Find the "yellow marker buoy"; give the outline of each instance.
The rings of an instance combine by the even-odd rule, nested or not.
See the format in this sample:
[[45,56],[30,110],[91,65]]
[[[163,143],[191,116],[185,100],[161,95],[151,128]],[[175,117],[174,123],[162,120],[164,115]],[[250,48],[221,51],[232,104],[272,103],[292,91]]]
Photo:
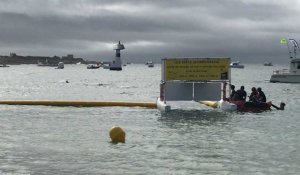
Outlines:
[[110,129],[109,134],[111,139],[113,143],[119,143],[117,142],[125,143],[125,134],[124,130],[120,127],[116,126],[114,126]]

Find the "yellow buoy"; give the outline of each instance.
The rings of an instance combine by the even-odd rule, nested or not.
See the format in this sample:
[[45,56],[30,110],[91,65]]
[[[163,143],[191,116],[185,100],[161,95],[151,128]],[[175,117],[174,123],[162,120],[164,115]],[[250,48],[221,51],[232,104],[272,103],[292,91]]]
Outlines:
[[125,143],[125,134],[124,130],[120,127],[116,126],[114,126],[110,129],[109,134],[111,139],[113,143],[117,143],[122,142],[120,143]]

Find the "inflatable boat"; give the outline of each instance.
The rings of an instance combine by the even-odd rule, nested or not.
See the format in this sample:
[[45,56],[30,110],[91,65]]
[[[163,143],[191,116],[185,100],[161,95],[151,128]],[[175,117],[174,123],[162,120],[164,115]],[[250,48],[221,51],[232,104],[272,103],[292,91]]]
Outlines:
[[243,101],[230,101],[230,103],[232,103],[236,105],[237,106],[237,110],[241,112],[261,112],[271,110],[272,103],[270,102],[272,101],[266,102],[259,102]]

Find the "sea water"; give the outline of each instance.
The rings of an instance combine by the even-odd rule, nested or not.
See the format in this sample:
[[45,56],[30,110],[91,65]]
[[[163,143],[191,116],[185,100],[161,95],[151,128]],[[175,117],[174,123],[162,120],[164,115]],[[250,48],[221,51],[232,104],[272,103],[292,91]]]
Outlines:
[[[268,83],[273,70],[285,68],[284,65],[266,67],[262,65],[246,64],[244,69],[231,69],[232,82],[238,89],[243,84],[249,96],[251,87],[261,87],[268,99],[278,106],[280,102],[286,102],[286,108],[282,111],[275,110],[259,113],[224,112],[201,106],[185,110],[189,105],[185,104],[180,108],[164,114],[156,109],[152,109],[137,107],[61,107],[0,105],[0,174],[273,174],[298,174],[300,170],[300,107],[300,84]],[[161,70],[160,65],[156,65],[152,68],[139,64],[131,64],[123,67],[123,71],[110,71],[106,69],[86,69],[86,65],[65,65],[65,69],[55,69],[51,67],[39,67],[35,65],[18,65],[0,69],[0,100],[83,100],[155,102],[159,94],[159,85],[161,78]],[[126,144],[111,144],[109,136],[109,129],[115,125],[122,127],[126,133]]]

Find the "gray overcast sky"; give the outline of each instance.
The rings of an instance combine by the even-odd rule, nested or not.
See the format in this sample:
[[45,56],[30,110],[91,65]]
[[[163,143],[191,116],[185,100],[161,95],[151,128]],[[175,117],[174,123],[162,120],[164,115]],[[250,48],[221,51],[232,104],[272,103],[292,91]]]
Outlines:
[[114,56],[112,46],[120,40],[124,44],[126,49],[122,52],[122,56],[126,61],[143,62],[150,60],[158,62],[161,58],[170,57],[230,57],[234,60],[239,60],[246,63],[261,63],[269,60],[275,63],[288,63],[288,52],[286,46],[280,44],[281,37],[292,38],[300,42],[300,0],[0,0],[0,55],[7,55],[11,52],[15,52],[20,55],[61,56],[72,53],[76,57],[93,60],[108,60]]

